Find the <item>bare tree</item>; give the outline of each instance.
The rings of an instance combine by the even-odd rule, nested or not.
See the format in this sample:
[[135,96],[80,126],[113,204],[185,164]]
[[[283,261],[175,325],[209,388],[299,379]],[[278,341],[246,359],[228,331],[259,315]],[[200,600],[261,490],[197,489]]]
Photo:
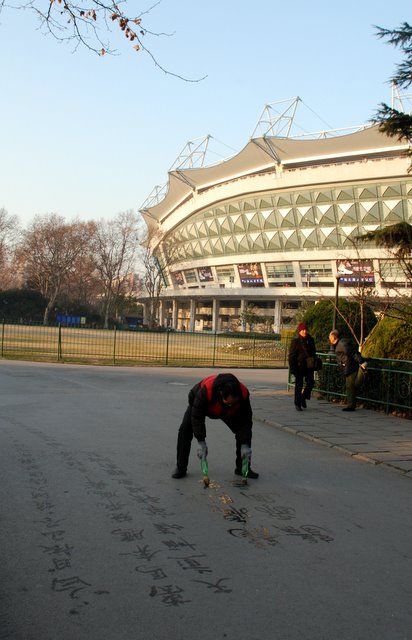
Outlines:
[[74,270],[79,259],[88,254],[90,250],[90,243],[94,230],[94,224],[77,222],[66,223],[63,217],[53,214],[42,216],[37,216],[29,228],[23,235],[22,243],[19,248],[19,256],[24,265],[26,282],[33,288],[41,292],[48,301],[44,314],[43,323],[48,324],[50,312],[54,307],[58,297]]
[[167,279],[169,275],[170,268],[178,259],[176,246],[172,241],[168,241],[163,231],[158,227],[148,227],[146,234],[141,243],[141,248],[140,257],[144,270],[143,281],[144,286],[148,299],[148,303],[147,314],[149,327],[153,327],[156,325],[159,313],[160,298],[162,290],[167,286]]
[[140,228],[138,219],[132,211],[119,214],[113,221],[100,221],[97,225],[93,242],[93,250],[95,267],[102,294],[102,299],[104,310],[104,326],[108,329],[110,314],[116,307],[117,303],[129,290],[128,282],[131,274],[135,273],[136,267]]
[[[189,79],[177,73],[172,72],[159,63],[150,46],[150,42],[156,37],[171,37],[173,33],[155,32],[146,27],[144,18],[157,6],[162,2],[159,0],[146,9],[138,10],[130,0],[123,0],[119,2],[112,0],[89,0],[87,3],[83,0],[18,0],[12,1],[0,0],[0,13],[3,7],[29,10],[35,13],[39,21],[42,32],[50,35],[59,41],[65,41],[73,44],[75,51],[80,45],[100,56],[107,54],[114,54],[116,50],[111,48],[110,39],[113,29],[128,41],[133,51],[146,53],[152,60],[155,66],[166,74],[174,76],[187,82],[198,82],[205,78]],[[129,4],[133,5],[129,13]]]
[[0,210],[0,289],[6,289],[15,286],[16,280],[13,268],[14,255],[16,244],[19,238],[20,230],[17,216],[9,215],[6,209],[2,208]]

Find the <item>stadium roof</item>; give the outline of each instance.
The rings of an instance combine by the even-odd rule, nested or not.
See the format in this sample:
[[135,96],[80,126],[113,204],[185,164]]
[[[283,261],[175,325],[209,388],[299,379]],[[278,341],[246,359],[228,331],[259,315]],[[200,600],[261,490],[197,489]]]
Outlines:
[[163,200],[151,207],[142,208],[141,212],[148,224],[155,219],[158,223],[195,193],[246,176],[274,170],[279,167],[286,169],[354,159],[387,157],[406,152],[409,147],[408,142],[401,142],[380,132],[377,124],[351,134],[319,139],[294,139],[286,137],[263,136],[251,139],[239,153],[226,160],[216,164],[199,168],[178,169],[169,171],[167,191]]

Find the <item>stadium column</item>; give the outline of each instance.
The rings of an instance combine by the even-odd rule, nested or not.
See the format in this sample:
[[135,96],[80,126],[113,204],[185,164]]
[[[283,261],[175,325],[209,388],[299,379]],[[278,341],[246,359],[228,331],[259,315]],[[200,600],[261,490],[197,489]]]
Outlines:
[[216,333],[219,329],[218,325],[219,311],[219,301],[217,298],[213,298],[212,319],[212,331]]
[[164,325],[164,319],[165,313],[164,315],[165,307],[165,302],[164,300],[160,300],[159,303],[159,316],[158,321],[160,326],[163,327]]
[[281,303],[280,299],[277,299],[273,302],[275,302],[274,315],[274,332],[276,333],[280,333],[281,325]]
[[192,298],[190,300],[190,316],[189,327],[189,331],[192,332],[195,330],[195,325],[196,305],[196,300]]
[[247,300],[243,297],[240,302],[241,326],[242,331],[246,331],[246,325],[245,316],[247,309]]
[[178,307],[176,299],[173,299],[172,302],[172,327],[173,329],[177,329],[178,308]]

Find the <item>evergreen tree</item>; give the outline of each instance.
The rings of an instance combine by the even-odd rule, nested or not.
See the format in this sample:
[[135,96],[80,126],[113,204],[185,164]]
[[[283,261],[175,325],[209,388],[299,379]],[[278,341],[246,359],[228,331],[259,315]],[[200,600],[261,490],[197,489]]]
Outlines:
[[[405,22],[397,29],[391,30],[377,27],[377,36],[385,40],[390,44],[400,49],[404,55],[403,61],[396,66],[396,72],[390,80],[400,88],[407,89],[412,83],[412,26]],[[373,120],[373,121],[379,124],[379,130],[392,137],[412,142],[412,115],[397,110],[382,102]],[[410,149],[408,155],[412,160],[412,149]],[[412,171],[412,162],[410,168]]]

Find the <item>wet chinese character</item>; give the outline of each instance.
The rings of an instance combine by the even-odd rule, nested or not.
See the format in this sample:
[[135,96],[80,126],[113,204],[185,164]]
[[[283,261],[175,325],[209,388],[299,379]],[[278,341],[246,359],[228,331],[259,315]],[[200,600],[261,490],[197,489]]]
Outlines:
[[92,585],[82,580],[78,577],[69,577],[71,578],[59,579],[54,579],[52,585],[53,591],[61,592],[70,591],[70,597],[74,599],[78,598],[77,592],[82,590]]
[[233,589],[230,589],[222,584],[225,581],[230,579],[228,578],[221,578],[215,583],[199,580],[194,580],[192,581],[207,585],[205,586],[209,589],[213,590],[213,593],[231,593]]
[[112,535],[119,536],[122,542],[130,542],[143,539],[143,533],[144,529],[139,530],[127,529],[116,529],[112,531]]
[[70,547],[70,546],[66,544],[64,545],[55,545],[51,547],[45,547],[41,546],[41,547],[44,551],[46,553],[53,556],[66,555],[67,557],[71,557],[71,552],[73,551],[74,547]]
[[148,544],[143,546],[136,546],[136,549],[134,551],[121,553],[120,556],[125,556],[130,555],[138,559],[142,559],[150,561],[154,558],[154,556],[160,552],[159,550],[154,551],[150,551]]
[[182,538],[178,539],[180,540],[170,540],[162,541],[163,544],[167,546],[169,550],[175,550],[180,548],[187,547],[194,551],[195,550],[197,545],[193,544],[191,544]]
[[192,602],[189,600],[184,600],[182,594],[185,592],[181,588],[171,585],[167,585],[160,587],[152,587],[150,593],[150,597],[159,596],[163,603],[167,606],[176,606],[174,607]]
[[200,563],[196,558],[201,558],[206,557],[204,553],[200,555],[195,555],[183,557],[169,557],[169,559],[177,560],[178,565],[184,570],[192,570],[197,572],[200,574],[206,573],[210,573],[213,571],[209,567]]
[[163,569],[159,567],[151,568],[146,566],[148,565],[140,565],[135,568],[135,570],[140,573],[152,575],[153,580],[160,580],[166,578],[167,578],[167,576],[163,570]]
[[184,527],[180,525],[175,524],[171,525],[169,525],[165,523],[155,523],[154,526],[158,532],[158,533],[163,534],[168,534],[173,533],[176,531],[180,531],[184,529]]

